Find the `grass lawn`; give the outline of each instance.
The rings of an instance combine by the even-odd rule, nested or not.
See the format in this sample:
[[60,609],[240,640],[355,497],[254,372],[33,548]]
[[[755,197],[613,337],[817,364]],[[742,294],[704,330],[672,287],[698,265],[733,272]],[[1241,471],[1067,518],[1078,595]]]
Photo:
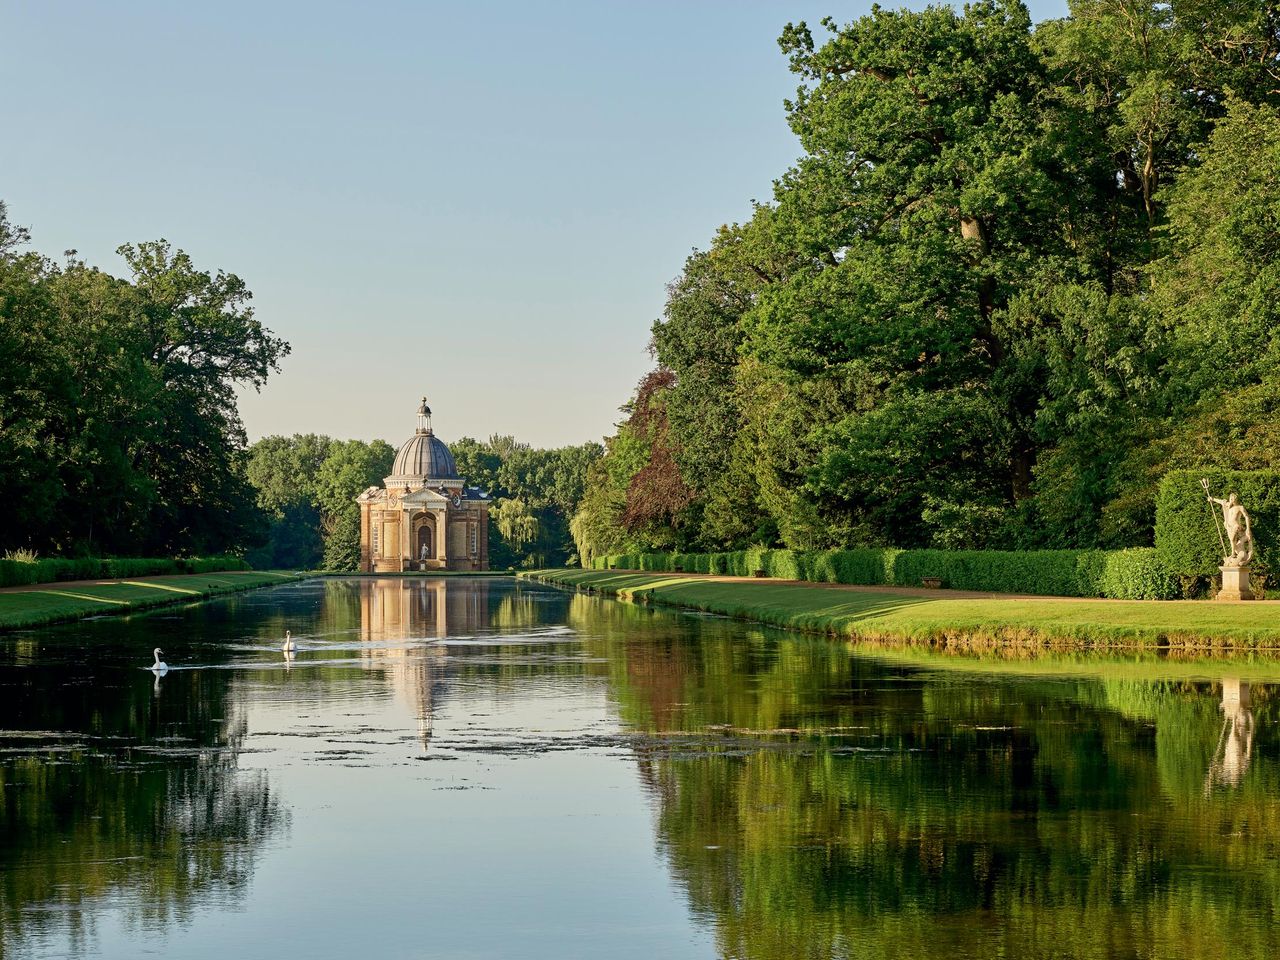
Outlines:
[[98,581],[90,583],[51,583],[0,593],[0,629],[36,626],[97,615],[122,613],[172,603],[188,602],[214,596],[297,579],[299,575],[289,572],[251,571],[228,571],[215,573]]
[[569,570],[538,571],[529,576],[570,586],[585,586],[627,598],[700,610],[789,628],[870,640],[903,640],[972,647],[1069,641],[1079,645],[1142,645],[1166,643],[1174,646],[1280,648],[1280,604],[1263,602],[1219,603],[1208,601],[1127,601],[1010,597],[978,598],[860,589],[740,579],[731,581],[684,577],[678,574]]

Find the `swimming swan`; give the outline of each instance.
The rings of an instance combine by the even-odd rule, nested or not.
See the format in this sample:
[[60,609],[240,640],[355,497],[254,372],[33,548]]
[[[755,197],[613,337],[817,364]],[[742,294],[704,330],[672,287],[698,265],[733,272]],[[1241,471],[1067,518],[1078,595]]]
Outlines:
[[287,654],[295,652],[297,648],[297,643],[291,638],[291,632],[287,630],[285,638],[282,647],[283,652]]
[[154,672],[159,673],[164,673],[169,669],[167,664],[160,659],[162,652],[161,648],[155,648],[153,652],[155,660],[150,669]]

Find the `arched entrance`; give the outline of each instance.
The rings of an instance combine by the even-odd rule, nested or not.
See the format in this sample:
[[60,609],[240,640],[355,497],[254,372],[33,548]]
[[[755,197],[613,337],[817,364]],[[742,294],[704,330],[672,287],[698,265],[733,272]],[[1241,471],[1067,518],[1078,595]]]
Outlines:
[[435,559],[436,553],[435,525],[433,519],[426,517],[419,521],[416,527],[414,550],[413,556],[415,560],[420,561]]

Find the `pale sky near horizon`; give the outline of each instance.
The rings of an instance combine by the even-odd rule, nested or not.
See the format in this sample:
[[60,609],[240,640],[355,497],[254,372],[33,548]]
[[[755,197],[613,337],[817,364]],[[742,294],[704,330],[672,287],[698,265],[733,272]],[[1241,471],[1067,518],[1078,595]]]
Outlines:
[[[0,110],[11,138],[0,160],[0,194],[13,221],[32,228],[34,249],[55,257],[68,248],[112,273],[124,272],[114,249],[122,243],[163,237],[190,253],[200,268],[234,271],[249,284],[260,321],[292,344],[292,353],[260,394],[245,393],[240,408],[250,437],[307,432],[399,442],[412,431],[418,396],[428,395],[443,439],[507,433],[540,447],[583,442],[609,434],[637,380],[652,365],[645,348],[666,291],[692,247],[704,247],[720,224],[742,219],[800,153],[781,103],[798,85],[775,41],[787,21],[852,20],[871,3],[818,0],[648,0],[644,2],[310,3],[0,2],[0,81],[10,93]],[[1033,20],[1066,14],[1066,0],[1032,0]]]

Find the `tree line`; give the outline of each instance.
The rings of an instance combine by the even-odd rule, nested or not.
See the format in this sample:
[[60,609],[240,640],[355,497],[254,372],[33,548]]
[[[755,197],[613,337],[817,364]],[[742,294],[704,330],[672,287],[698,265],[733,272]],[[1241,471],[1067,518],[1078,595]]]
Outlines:
[[[234,273],[205,271],[164,240],[119,247],[129,274],[121,279],[88,265],[69,250],[62,262],[27,249],[30,231],[11,222],[0,202],[0,502],[0,550],[40,555],[83,556],[152,556],[238,553],[256,567],[355,570],[359,559],[358,493],[389,475],[395,451],[385,441],[340,440],[318,435],[269,436],[249,446],[234,397],[237,386],[262,387],[290,349],[253,316],[251,291]],[[452,447],[463,477],[493,494],[491,561],[495,567],[565,564],[575,553],[568,522],[582,496],[587,467],[604,451],[598,443],[543,451],[501,435],[482,442],[464,438]]]
[[[874,12],[850,23],[788,24],[779,41],[800,86],[784,107],[802,153],[742,222],[722,226],[688,258],[651,333],[657,367],[641,381],[607,443],[538,451],[505,436],[453,444],[461,474],[493,493],[493,565],[555,564],[605,553],[867,546],[968,548],[1115,547],[1150,543],[1158,479],[1171,468],[1255,469],[1276,464],[1280,399],[1276,316],[1280,277],[1280,0],[1080,0],[1064,18],[1035,25],[1016,0],[982,0],[964,7]],[[357,494],[387,472],[388,445],[301,435],[248,445],[234,399],[237,386],[261,387],[290,349],[254,317],[247,285],[230,272],[203,270],[164,240],[120,247],[128,276],[115,277],[68,254],[61,261],[27,250],[28,235],[0,212],[0,498],[0,548],[62,554],[151,555],[246,551],[270,566],[354,565]]]
[[[311,434],[266,437],[249,447],[247,477],[257,493],[257,505],[267,514],[266,542],[250,551],[248,558],[255,567],[356,570],[359,562],[359,509],[354,497],[369,486],[380,485],[391,472],[395,451],[386,441],[340,440]],[[509,436],[494,436],[484,442],[465,437],[449,445],[460,474],[467,482],[488,492],[494,499],[490,517],[490,566],[498,568],[566,565],[574,558],[574,544],[569,532],[569,520],[582,496],[588,466],[604,452],[598,443],[554,449],[536,449]]]
[[119,247],[129,275],[120,278],[88,265],[69,250],[61,262],[27,249],[29,231],[12,223],[0,202],[0,503],[0,549],[52,554],[147,556],[216,554],[237,550],[255,539],[261,519],[245,469],[245,436],[235,400],[236,385],[260,388],[290,350],[254,317],[249,289],[236,274],[199,269],[187,254],[162,240]]
[[723,226],[688,258],[651,333],[657,368],[641,381],[571,523],[580,555],[781,545],[801,549],[862,545],[959,548],[1117,547],[1151,543],[1155,486],[1167,469],[1207,465],[1246,470],[1274,466],[1280,445],[1277,310],[1280,288],[1280,5],[1272,0],[1078,0],[1064,18],[1035,25],[1017,0],[981,0],[964,7],[874,11],[848,24],[787,25],[779,42],[800,85],[784,108],[803,153],[743,222]]

